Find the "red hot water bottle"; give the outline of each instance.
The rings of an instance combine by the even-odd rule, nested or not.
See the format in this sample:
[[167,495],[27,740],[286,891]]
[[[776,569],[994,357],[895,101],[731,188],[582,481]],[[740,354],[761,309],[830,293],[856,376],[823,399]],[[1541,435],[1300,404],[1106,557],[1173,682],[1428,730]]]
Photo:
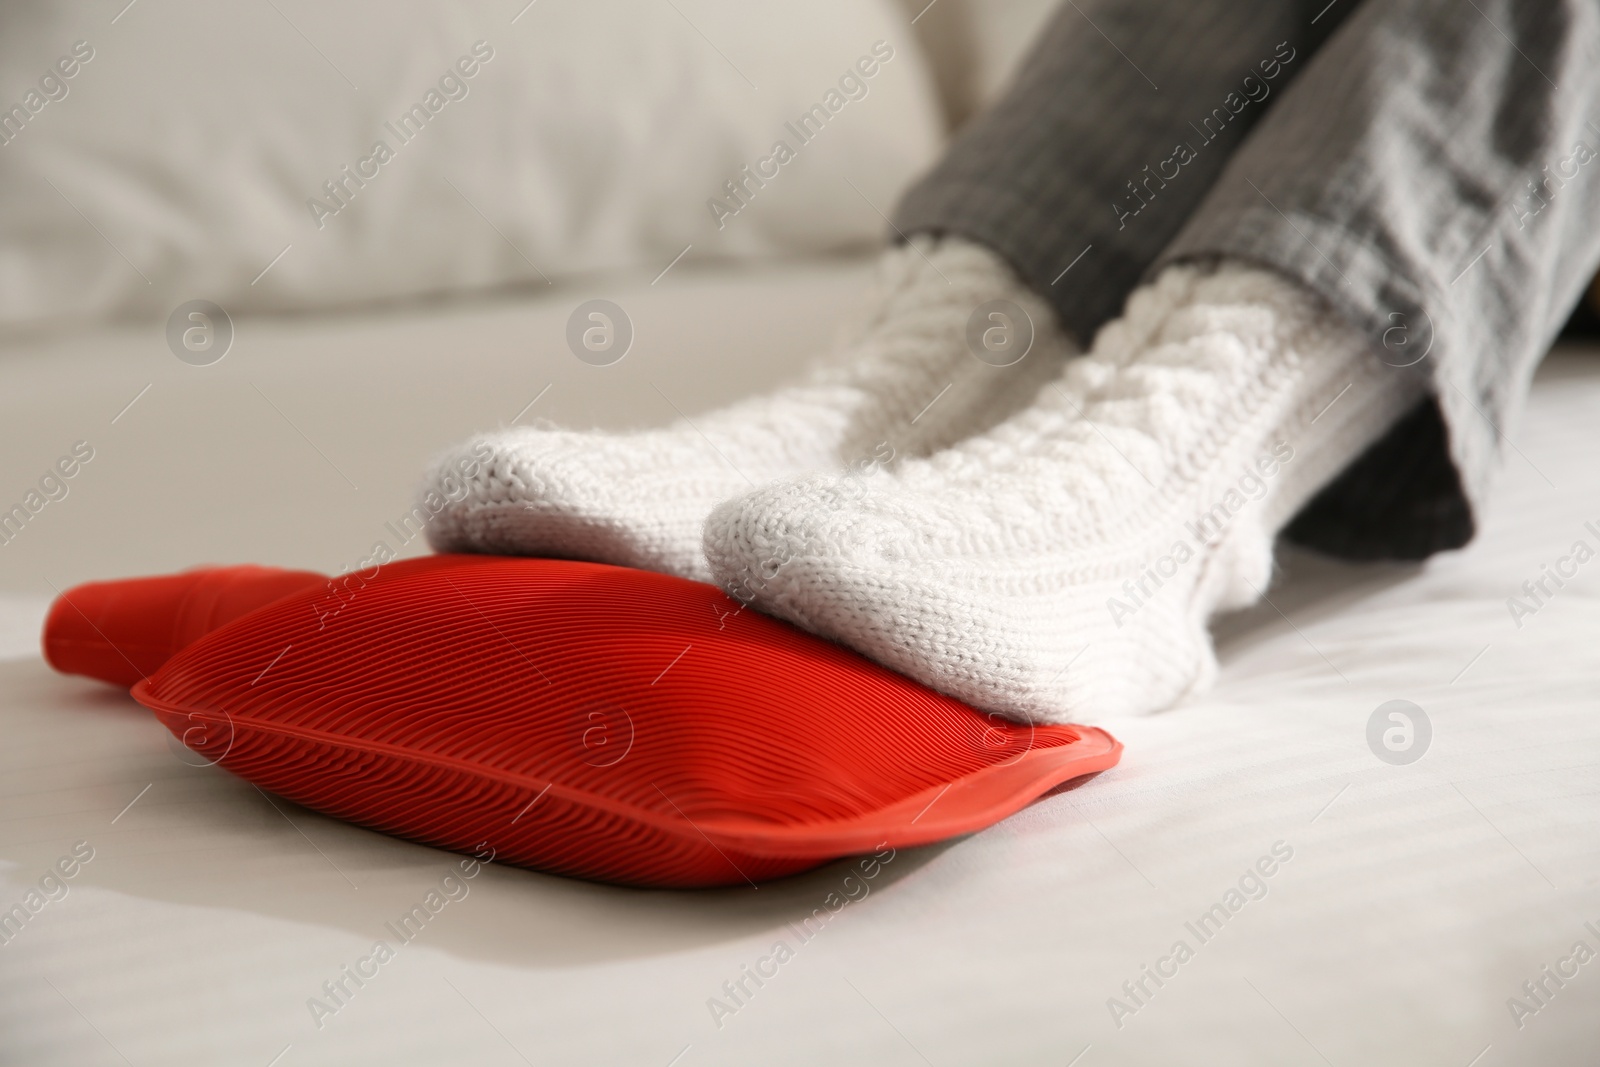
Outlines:
[[928,843],[990,826],[1064,781],[1115,765],[1122,746],[1102,729],[1071,725],[1029,726],[982,713],[819,638],[739,606],[714,587],[651,572],[573,561],[448,555],[392,563],[376,571],[309,583],[255,567],[262,604],[179,650],[132,691],[189,748],[265,789],[327,814],[401,837],[550,872],[632,885],[690,887],[751,883],[807,869],[840,856]]

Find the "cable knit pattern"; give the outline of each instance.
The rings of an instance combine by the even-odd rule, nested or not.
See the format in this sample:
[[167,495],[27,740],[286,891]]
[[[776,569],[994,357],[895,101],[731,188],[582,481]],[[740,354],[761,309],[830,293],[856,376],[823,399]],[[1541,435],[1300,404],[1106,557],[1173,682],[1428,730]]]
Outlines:
[[734,595],[983,709],[1033,722],[1091,719],[1162,709],[1209,680],[1216,669],[1206,625],[1213,611],[1252,603],[1269,583],[1273,533],[1304,500],[1390,425],[1418,396],[1416,381],[1376,361],[1362,338],[1303,290],[1271,273],[1225,264],[1215,270],[1174,266],[1131,296],[1123,317],[1101,329],[1090,355],[1075,361],[1021,413],[956,447],[894,469],[780,481],[718,506],[706,523],[706,552],[716,579]]
[[[422,489],[448,497],[445,480],[458,461],[486,444],[492,457],[428,526],[428,541],[438,550],[558,557],[615,563],[709,581],[701,537],[704,520],[716,503],[777,478],[884,462],[890,457],[925,456],[998,423],[1028,403],[1071,351],[1046,304],[1020,284],[994,253],[963,240],[919,237],[912,244],[885,252],[869,314],[799,384],[652,431],[622,434],[514,428],[476,437],[437,460]],[[1028,312],[1037,333],[1032,349],[1020,363],[1002,369],[980,361],[966,347],[967,320],[977,306],[994,298],[1010,300]]]

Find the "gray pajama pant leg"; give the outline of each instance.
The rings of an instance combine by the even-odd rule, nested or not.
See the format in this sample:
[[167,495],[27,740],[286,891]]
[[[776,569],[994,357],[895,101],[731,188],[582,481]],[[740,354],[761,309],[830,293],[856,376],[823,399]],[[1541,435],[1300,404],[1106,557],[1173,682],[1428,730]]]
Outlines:
[[1222,255],[1268,264],[1316,290],[1370,336],[1378,357],[1397,367],[1421,359],[1432,377],[1434,401],[1403,421],[1316,498],[1288,529],[1292,537],[1350,556],[1417,556],[1463,543],[1470,537],[1535,367],[1600,263],[1600,7],[1591,0],[1371,0],[1356,8],[1255,128],[1179,235],[1155,264]]
[[[1024,281],[1051,300],[1064,328],[1086,344],[1100,325],[1121,313],[1123,302],[1196,208],[1254,122],[1266,112],[1342,13],[1337,5],[1313,25],[1321,0],[1068,0],[1054,14],[1003,97],[964,129],[941,162],[903,197],[893,221],[900,232],[949,231],[986,245],[1006,258]],[[1237,112],[1224,111],[1227,122],[1201,122],[1229,97]],[[1194,157],[1183,164],[1168,163],[1183,142],[1194,146]]]
[[[1418,557],[1468,540],[1531,372],[1600,259],[1600,88],[1600,9],[1585,0],[1344,0],[1331,4],[1138,2],[1101,8],[1080,2],[1063,7],[1005,99],[959,138],[947,159],[906,197],[896,221],[900,229],[957,232],[996,249],[1054,304],[1066,327],[1084,338],[1115,313],[1132,284],[1170,262],[1227,256],[1271,266],[1319,292],[1371,337],[1376,357],[1398,367],[1419,361],[1432,377],[1435,394],[1324,490],[1289,527],[1290,536],[1341,555]],[[1280,41],[1296,54],[1267,78]]]

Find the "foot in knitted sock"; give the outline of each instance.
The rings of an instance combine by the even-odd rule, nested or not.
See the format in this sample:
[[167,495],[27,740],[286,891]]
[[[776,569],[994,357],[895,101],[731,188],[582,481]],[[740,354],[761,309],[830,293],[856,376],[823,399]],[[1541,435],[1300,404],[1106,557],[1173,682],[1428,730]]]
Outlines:
[[[867,321],[799,384],[658,430],[621,434],[516,428],[478,436],[438,460],[422,490],[449,501],[428,526],[428,539],[435,549],[589,559],[710,580],[702,549],[703,520],[717,503],[776,478],[883,462],[894,456],[926,455],[997,423],[1026,404],[1043,384],[1056,376],[1070,348],[1046,304],[1022,285],[992,252],[959,239],[917,237],[911,245],[884,253],[878,293]],[[1022,308],[1032,323],[1033,347],[1014,365],[976,358],[967,343],[968,319],[980,304],[1005,299]],[[482,461],[462,489],[452,476],[460,460]]]
[[1372,357],[1364,340],[1307,292],[1273,274],[1226,264],[1213,270],[1176,266],[1131,296],[1125,316],[1101,330],[1090,355],[1076,360],[1025,410],[991,430],[934,456],[863,476],[817,476],[778,482],[718,506],[706,523],[706,552],[716,579],[735,596],[985,710],[1038,722],[1145,712],[1169,706],[1215,672],[1206,621],[1215,610],[1253,603],[1269,581],[1273,535],[1306,498],[1387,428],[1419,396],[1420,386]]

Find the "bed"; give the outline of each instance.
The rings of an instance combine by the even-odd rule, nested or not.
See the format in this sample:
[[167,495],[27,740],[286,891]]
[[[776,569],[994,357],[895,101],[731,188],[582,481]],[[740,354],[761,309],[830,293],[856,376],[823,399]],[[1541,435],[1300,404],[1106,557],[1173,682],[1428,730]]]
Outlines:
[[[42,893],[27,921],[0,926],[0,1062],[29,1065],[188,1064],[817,1064],[1575,1064],[1592,1062],[1600,1008],[1599,563],[1584,563],[1529,614],[1507,606],[1582,541],[1600,546],[1600,471],[1592,461],[1600,360],[1584,349],[1560,349],[1541,367],[1486,527],[1472,546],[1417,566],[1349,566],[1284,549],[1269,603],[1217,623],[1222,673],[1214,690],[1160,715],[1105,724],[1127,744],[1120,767],[1060,790],[982,834],[867,861],[852,859],[752,890],[629,891],[485,863],[421,923],[395,925],[440,885],[459,857],[343,824],[264,793],[189,753],[123,692],[51,672],[37,655],[37,630],[52,591],[81,581],[242,560],[336,571],[366,554],[434,449],[482,426],[547,418],[573,425],[644,426],[710,407],[776,379],[855,306],[868,273],[864,261],[811,259],[752,268],[694,267],[616,275],[534,297],[374,309],[360,315],[239,318],[228,358],[204,368],[175,361],[154,329],[133,326],[11,340],[0,353],[0,432],[14,496],[81,440],[94,449],[69,486],[0,551],[0,910]],[[602,369],[573,360],[560,340],[573,301],[603,295],[630,310],[638,339],[624,361]],[[1402,699],[1432,726],[1423,757],[1388,763],[1367,738],[1375,710]]]

